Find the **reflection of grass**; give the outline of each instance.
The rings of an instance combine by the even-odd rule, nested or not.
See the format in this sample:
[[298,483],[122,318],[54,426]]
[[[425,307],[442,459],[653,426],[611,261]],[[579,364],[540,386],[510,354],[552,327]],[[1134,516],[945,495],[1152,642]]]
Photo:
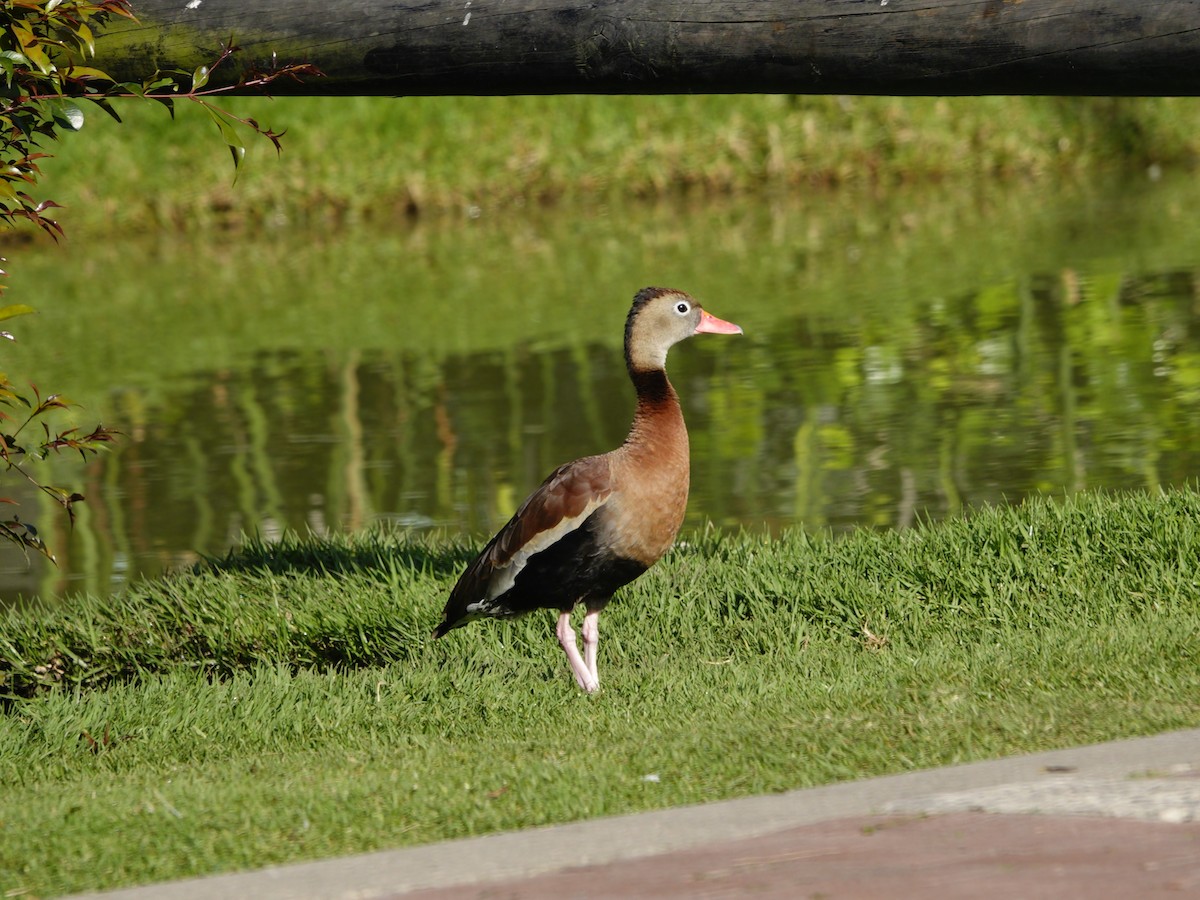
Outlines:
[[[721,202],[614,205],[601,211],[573,205],[565,214],[484,217],[468,226],[442,221],[401,229],[278,232],[249,241],[145,239],[88,246],[82,241],[23,249],[10,277],[12,288],[40,311],[20,325],[20,343],[5,348],[13,367],[97,410],[97,387],[112,383],[160,390],[164,376],[238,367],[248,358],[278,350],[417,349],[436,358],[512,346],[522,341],[562,344],[586,340],[619,347],[621,324],[631,294],[644,284],[665,283],[693,291],[716,311],[760,332],[783,316],[816,315],[821,323],[848,321],[847,309],[858,309],[881,341],[914,328],[913,317],[932,296],[957,297],[1001,285],[1000,300],[1007,304],[1013,271],[1057,271],[1066,256],[1104,257],[1118,278],[1185,257],[1200,228],[1188,211],[1198,195],[1192,182],[1176,179],[1157,187],[1139,183],[1125,190],[991,188],[969,196],[946,187],[895,190],[882,197],[850,190],[819,199],[800,194],[766,203]],[[48,341],[57,341],[57,357],[48,357]]]
[[1200,148],[1200,108],[1191,100],[1102,98],[912,98],[756,96],[568,97],[494,98],[241,98],[228,103],[236,111],[288,130],[279,162],[265,141],[248,141],[253,152],[236,187],[227,157],[207,117],[183,104],[179,122],[173,124],[157,106],[126,104],[124,127],[94,113],[84,131],[52,149],[59,158],[45,164],[49,195],[67,204],[66,223],[91,229],[238,226],[257,228],[387,219],[432,210],[462,211],[569,198],[723,193],[763,187],[809,191],[830,186],[1003,179],[1092,174],[1102,168],[1190,162]]
[[169,577],[112,600],[85,600],[63,611],[10,613],[3,625],[7,689],[23,692],[34,678],[62,683],[32,700],[15,700],[0,724],[0,820],[6,822],[0,884],[41,895],[427,841],[468,834],[762,792],[1196,724],[1200,716],[1200,609],[1194,576],[1200,491],[1113,498],[1084,495],[1060,504],[1041,501],[918,529],[813,541],[796,532],[777,541],[709,534],[692,537],[606,614],[605,689],[594,699],[580,695],[569,680],[545,615],[510,623],[477,623],[436,644],[425,638],[465,551],[383,535],[252,547],[206,572]]

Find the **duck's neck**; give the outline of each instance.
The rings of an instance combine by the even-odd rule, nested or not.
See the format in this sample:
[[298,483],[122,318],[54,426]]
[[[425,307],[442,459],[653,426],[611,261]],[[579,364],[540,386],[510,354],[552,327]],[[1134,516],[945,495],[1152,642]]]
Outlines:
[[627,451],[637,454],[646,453],[662,464],[670,462],[687,467],[688,455],[688,437],[678,397],[668,379],[665,370],[660,368],[641,370],[631,368],[629,373],[637,394],[637,405],[631,429],[625,443]]

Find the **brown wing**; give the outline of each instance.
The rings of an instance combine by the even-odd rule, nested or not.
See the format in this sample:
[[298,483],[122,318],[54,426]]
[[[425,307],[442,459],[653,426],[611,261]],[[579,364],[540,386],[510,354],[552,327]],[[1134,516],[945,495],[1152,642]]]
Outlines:
[[444,619],[433,635],[437,637],[479,615],[488,615],[487,603],[512,587],[516,577],[530,556],[545,549],[581,525],[600,506],[607,502],[613,491],[611,467],[606,455],[581,458],[559,467],[525,500],[513,516],[462,574],[451,593],[444,612]]

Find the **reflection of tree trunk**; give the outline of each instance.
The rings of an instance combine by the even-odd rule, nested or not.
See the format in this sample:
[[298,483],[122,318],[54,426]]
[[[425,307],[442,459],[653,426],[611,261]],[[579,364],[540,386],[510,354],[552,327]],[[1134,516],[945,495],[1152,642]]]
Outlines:
[[[237,505],[241,518],[240,528],[243,532],[250,531],[258,520],[258,511],[253,486],[245,463],[247,438],[238,416],[231,409],[228,419],[228,424],[233,452],[230,457],[230,475],[237,491]],[[230,392],[224,383],[220,383],[214,389],[218,407],[233,407],[228,401]],[[231,532],[226,538],[227,542],[237,538],[235,523],[231,522]],[[224,372],[220,375],[224,380]]]
[[188,460],[192,484],[193,501],[195,509],[195,519],[191,543],[191,550],[211,547],[214,542],[213,527],[214,517],[204,448],[198,438],[190,434],[183,437],[183,442]]
[[597,376],[593,370],[592,359],[586,344],[580,342],[573,345],[570,350],[570,357],[579,374],[582,411],[590,429],[596,447],[602,447],[606,443],[602,417],[597,400]]
[[1063,301],[1066,306],[1071,307],[1078,306],[1082,298],[1082,289],[1080,276],[1077,271],[1071,268],[1064,268],[1061,273],[1063,293]]
[[358,371],[359,367],[359,351],[351,351],[341,371],[341,420],[345,453],[343,468],[343,480],[347,497],[347,507],[344,517],[345,525],[351,530],[357,530],[363,527],[369,514],[368,494],[365,479],[363,431],[359,405],[360,388]]
[[71,530],[85,548],[79,561],[70,567],[85,573],[82,590],[100,596],[112,588],[109,577],[115,568],[114,560],[118,554],[124,559],[130,575],[136,574],[138,570],[129,546],[129,533],[124,520],[124,509],[120,499],[121,490],[119,458],[116,453],[102,455],[86,467],[84,495],[87,499],[82,513]]
[[259,379],[251,377],[236,393],[238,410],[243,414],[246,429],[241,477],[244,481],[244,513],[248,522],[254,523],[264,538],[271,540],[277,539],[285,523],[282,511],[282,494],[277,485],[270,447],[271,430],[267,415],[255,389]]
[[[551,428],[556,419],[559,381],[557,377],[555,353],[542,353],[538,361],[542,370],[541,378],[543,386],[542,403],[538,426],[542,438],[536,442],[536,452],[531,456],[538,461],[531,470],[524,467],[515,471],[527,473],[528,484],[537,484],[539,478],[560,464],[558,459],[559,455],[553,446]],[[521,434],[521,441],[526,442],[527,427]],[[516,370],[513,377],[519,382],[521,372]],[[522,488],[519,493],[526,493]]]
[[[526,392],[522,390],[521,367],[522,360],[521,347],[515,346],[503,352],[504,393],[508,406],[506,449],[509,462],[507,469],[488,473],[493,477],[486,482],[495,485],[488,502],[486,530],[490,530],[511,515],[515,504],[514,495],[518,493],[526,469],[525,454],[531,446],[537,449],[543,443],[525,441],[525,408]],[[543,468],[539,458],[537,469]],[[541,361],[545,367],[545,353]],[[552,370],[548,376],[552,378]]]
[[413,409],[419,405],[418,380],[408,378],[403,356],[395,356],[388,368],[393,377],[392,383],[394,402],[390,432],[395,435],[394,458],[388,463],[395,474],[394,486],[382,501],[384,509],[405,512],[414,488],[413,481],[418,469],[414,447],[414,418]]
[[[1061,401],[1061,425],[1065,482],[1071,493],[1083,490],[1086,485],[1086,467],[1077,443],[1077,400],[1073,380],[1073,355],[1068,331],[1064,324],[1059,352],[1059,382]],[[1079,305],[1082,290],[1078,274],[1068,267],[1062,274],[1063,305],[1069,307]]]
[[[38,523],[40,535],[55,556],[58,565],[48,564],[43,565],[44,578],[37,589],[42,596],[57,596],[67,589],[66,573],[75,567],[71,552],[70,540],[72,531],[62,507],[38,490],[33,498],[39,510],[32,515],[27,514],[29,520]],[[35,561],[35,565],[46,563],[44,559]],[[51,536],[45,535],[48,530]]]
[[441,382],[438,386],[434,408],[436,431],[440,448],[437,454],[437,477],[436,482],[437,498],[437,508],[451,512],[452,502],[454,457],[457,445],[457,437],[454,431],[446,400],[447,394],[445,383]]
[[905,529],[912,526],[915,514],[915,508],[917,500],[916,481],[913,471],[908,467],[901,467],[899,474],[901,483],[901,495],[897,505],[897,514],[896,529]]
[[1077,420],[1075,391],[1072,380],[1072,351],[1065,339],[1059,352],[1059,383],[1061,402],[1061,430],[1063,446],[1064,482],[1072,493],[1083,490],[1086,482],[1086,469],[1077,445],[1076,434]]
[[793,455],[795,467],[793,517],[795,522],[809,528],[818,527],[825,524],[826,518],[823,514],[823,504],[820,490],[821,464],[815,419],[810,418],[796,430],[793,440]]
[[127,512],[127,529],[134,552],[140,555],[146,555],[150,550],[149,534],[151,530],[146,527],[147,514],[152,502],[147,496],[146,468],[141,452],[145,443],[145,432],[137,428],[134,433],[134,438],[127,447],[122,450],[121,459],[125,483],[126,499],[124,505]]
[[957,485],[958,479],[959,462],[957,450],[959,441],[959,425],[956,417],[953,427],[948,427],[944,422],[941,428],[937,473],[945,505],[945,511],[947,515],[958,512],[962,505],[962,497]]

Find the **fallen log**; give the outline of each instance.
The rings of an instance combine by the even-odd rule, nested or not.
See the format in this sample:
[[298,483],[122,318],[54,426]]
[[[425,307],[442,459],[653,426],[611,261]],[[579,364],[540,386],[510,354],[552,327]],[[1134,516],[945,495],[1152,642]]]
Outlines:
[[1091,95],[1200,95],[1200,0],[613,0],[585,3],[550,0],[452,0],[448,2],[375,2],[364,0],[134,0],[139,22],[104,36],[97,44],[99,65],[124,80],[139,79],[158,68],[190,71],[213,60],[230,38],[243,50],[214,75],[212,85],[235,83],[249,71],[269,69],[273,62],[315,64],[325,77],[275,82],[273,94],[421,95],[748,93],[933,95],[1028,94]]

